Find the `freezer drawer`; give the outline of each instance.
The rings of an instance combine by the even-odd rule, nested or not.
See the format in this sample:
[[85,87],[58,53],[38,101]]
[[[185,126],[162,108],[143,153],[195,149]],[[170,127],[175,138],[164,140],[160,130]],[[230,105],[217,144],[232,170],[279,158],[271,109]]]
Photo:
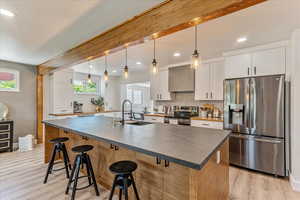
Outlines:
[[285,176],[285,162],[284,143],[284,139],[277,139],[262,137],[258,137],[239,134],[232,134],[230,137],[230,163],[239,166],[263,172],[281,176]]

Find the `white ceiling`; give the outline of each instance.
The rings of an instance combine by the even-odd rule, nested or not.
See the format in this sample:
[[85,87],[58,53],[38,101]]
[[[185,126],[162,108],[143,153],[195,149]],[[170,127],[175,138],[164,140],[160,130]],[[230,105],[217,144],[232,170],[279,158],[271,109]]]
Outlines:
[[[290,39],[292,31],[300,27],[300,0],[272,0],[246,9],[203,24],[198,26],[198,46],[203,59],[208,59],[222,56],[222,52],[236,49],[249,47],[272,42]],[[193,51],[194,45],[194,28],[190,28],[162,38],[157,40],[157,49],[158,63],[162,66],[188,61]],[[148,70],[153,57],[153,40],[146,43],[128,48],[128,65],[130,71],[143,71]],[[125,59],[125,53],[122,51],[108,56],[109,70],[109,74],[120,75]],[[100,58],[90,62],[94,66],[90,73],[98,74],[102,74],[104,70],[104,58]],[[77,71],[88,73],[89,71],[88,62],[72,67]],[[242,44],[237,44],[236,39],[244,36],[248,37],[248,41]],[[181,56],[175,58],[173,55],[174,52],[180,52]],[[143,65],[136,65],[137,60]],[[112,73],[113,70],[117,70],[117,73]]]
[[17,62],[37,65],[42,63],[91,38],[121,23],[164,1],[162,0],[71,0],[0,0],[0,8],[9,10],[15,14],[14,18],[5,17],[0,15],[0,60],[7,60]]

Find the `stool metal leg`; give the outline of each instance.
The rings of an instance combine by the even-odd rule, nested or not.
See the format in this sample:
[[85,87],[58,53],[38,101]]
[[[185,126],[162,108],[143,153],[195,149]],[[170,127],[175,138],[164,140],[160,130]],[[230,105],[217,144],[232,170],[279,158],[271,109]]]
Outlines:
[[86,155],[89,171],[91,175],[92,181],[93,179],[93,184],[95,189],[96,195],[99,196],[99,192],[96,181],[93,169],[92,164],[90,160],[89,155]]
[[67,161],[70,171],[72,169],[71,164],[67,151],[65,144],[63,142],[62,147],[63,151],[65,151]]
[[78,155],[77,155],[74,160],[74,162],[70,177],[68,183],[65,193],[66,194],[68,194],[69,190],[69,189],[74,178],[75,171],[76,167],[77,159],[78,159]]
[[74,184],[73,182],[72,195],[71,200],[74,200],[75,198],[76,191],[78,180],[80,169],[80,167],[82,163],[82,158],[79,156],[76,163],[75,169]]
[[118,176],[116,175],[114,179],[112,188],[110,194],[109,200],[113,200],[112,199],[114,192],[117,180]]
[[122,200],[122,194],[123,192],[121,188],[119,191],[119,200]]
[[66,177],[69,178],[69,170],[67,157],[67,153],[64,148],[62,145],[63,159],[66,171]]
[[134,179],[132,174],[130,174],[130,178],[132,182],[132,184],[136,198],[138,200],[139,200],[138,192],[136,187]]
[[123,180],[124,188],[124,192],[125,200],[128,200],[128,178],[126,177],[125,176]]
[[51,156],[51,160],[49,162],[46,175],[44,180],[44,184],[48,183],[47,182],[48,176],[52,171],[53,166],[55,159],[57,147],[56,143],[53,148],[52,154]]
[[91,173],[90,168],[88,164],[87,156],[84,157],[86,169],[88,178],[89,185],[93,184],[92,183]]

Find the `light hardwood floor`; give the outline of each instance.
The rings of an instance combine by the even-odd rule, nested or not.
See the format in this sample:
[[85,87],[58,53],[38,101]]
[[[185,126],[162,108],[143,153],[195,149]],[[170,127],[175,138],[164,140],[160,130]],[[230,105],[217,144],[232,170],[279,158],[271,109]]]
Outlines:
[[[47,165],[43,164],[43,156],[42,147],[40,146],[31,151],[22,153],[18,152],[0,154],[0,200],[66,200],[70,199],[70,196],[64,194],[66,184],[66,180],[64,171],[55,172],[55,175],[50,175],[47,184],[42,184]],[[230,170],[230,200],[300,200],[300,193],[293,192],[287,180],[240,169],[231,167]],[[91,187],[85,190],[78,191],[76,195],[76,200],[91,200],[96,199],[104,200],[108,199],[109,191],[107,191],[101,187],[101,197],[96,197],[93,188]],[[81,182],[82,185],[86,183]]]

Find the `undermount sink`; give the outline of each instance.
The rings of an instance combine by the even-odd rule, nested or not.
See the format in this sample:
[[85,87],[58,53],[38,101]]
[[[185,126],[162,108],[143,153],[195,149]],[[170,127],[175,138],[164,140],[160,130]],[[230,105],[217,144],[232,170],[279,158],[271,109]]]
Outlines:
[[137,121],[126,121],[126,124],[131,125],[138,125],[139,126],[153,124],[151,122]]

